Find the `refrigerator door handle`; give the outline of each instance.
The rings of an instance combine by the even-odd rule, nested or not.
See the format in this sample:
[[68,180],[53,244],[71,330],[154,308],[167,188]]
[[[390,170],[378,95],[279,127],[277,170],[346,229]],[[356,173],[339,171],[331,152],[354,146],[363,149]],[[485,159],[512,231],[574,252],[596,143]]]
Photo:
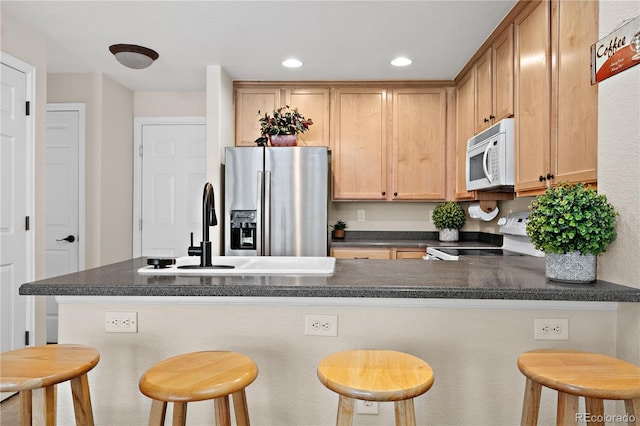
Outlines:
[[264,174],[264,199],[263,197],[264,202],[263,207],[264,205],[263,216],[264,220],[263,227],[264,225],[263,231],[264,245],[263,254],[267,256],[271,255],[271,171],[265,171]]
[[263,230],[264,228],[263,215],[264,207],[263,203],[264,185],[264,171],[257,171],[257,197],[256,204],[257,208],[256,217],[256,228],[257,235],[256,242],[256,253],[258,256],[263,255],[264,239],[264,234]]

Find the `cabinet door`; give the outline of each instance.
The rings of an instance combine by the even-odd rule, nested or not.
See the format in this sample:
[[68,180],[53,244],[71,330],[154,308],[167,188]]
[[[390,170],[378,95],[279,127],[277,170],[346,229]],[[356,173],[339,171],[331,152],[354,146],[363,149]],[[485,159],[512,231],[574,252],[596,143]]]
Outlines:
[[329,135],[330,89],[316,88],[309,89],[297,88],[295,89],[286,89],[285,94],[286,104],[292,108],[296,108],[304,117],[313,121],[313,125],[305,132],[298,136],[298,146],[324,146],[329,147],[330,142]]
[[391,250],[387,249],[359,248],[348,248],[331,248],[330,255],[338,259],[392,259],[391,254]]
[[512,116],[514,111],[514,98],[513,91],[514,69],[513,27],[513,25],[509,25],[493,44],[493,63],[493,85],[493,114],[495,117],[494,121],[498,121],[504,118]]
[[334,90],[332,109],[332,165],[334,181],[333,188],[333,200],[386,200],[388,179],[387,168],[388,131],[387,126],[387,93],[386,89],[342,88]]
[[490,47],[483,56],[478,60],[474,66],[473,71],[475,75],[476,94],[475,103],[475,133],[478,133],[487,128],[493,123],[494,114],[492,106],[493,100],[493,82],[492,63],[493,51]]
[[461,81],[456,90],[457,94],[456,111],[456,172],[455,191],[454,195],[456,200],[461,200],[474,198],[472,194],[466,190],[466,156],[468,139],[474,135],[474,97],[475,93],[474,72],[469,72]]
[[235,94],[235,146],[256,146],[255,141],[260,135],[260,131],[258,110],[263,114],[266,112],[270,113],[275,109],[280,107],[280,88],[237,88]]
[[550,78],[550,17],[549,2],[530,2],[520,15],[516,16],[515,29],[515,91],[516,99],[515,103],[516,163],[516,191],[528,191],[546,188],[546,182],[540,180],[544,171],[549,170],[550,106],[551,83]]
[[422,249],[397,248],[399,249],[395,249],[395,259],[400,260],[415,259],[422,260],[426,253],[426,249],[422,248]]
[[598,39],[598,28],[593,23],[598,21],[598,3],[590,1],[553,2],[553,12],[554,22],[552,28],[557,28],[558,32],[553,35],[553,47],[557,53],[557,68],[554,73],[557,95],[552,98],[552,110],[557,118],[556,130],[551,139],[551,168],[555,183],[566,182],[595,182],[597,178],[597,122],[598,92],[597,85],[590,85],[590,46],[593,41]]
[[394,200],[441,200],[445,198],[446,157],[446,95],[444,89],[432,88],[426,89],[395,89],[392,95],[392,157],[391,161],[393,193],[390,198]]

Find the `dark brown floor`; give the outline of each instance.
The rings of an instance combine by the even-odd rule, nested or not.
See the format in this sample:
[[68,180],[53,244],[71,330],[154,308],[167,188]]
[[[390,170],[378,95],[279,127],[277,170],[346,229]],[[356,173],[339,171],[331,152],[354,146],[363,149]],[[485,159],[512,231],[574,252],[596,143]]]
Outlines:
[[15,426],[20,424],[19,413],[19,400],[18,393],[0,403],[0,426]]

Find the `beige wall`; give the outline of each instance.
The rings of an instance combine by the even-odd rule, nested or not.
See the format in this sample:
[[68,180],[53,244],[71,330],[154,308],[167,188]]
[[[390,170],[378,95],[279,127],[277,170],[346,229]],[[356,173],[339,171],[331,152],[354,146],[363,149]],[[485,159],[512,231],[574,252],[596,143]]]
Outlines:
[[49,74],[47,88],[47,103],[86,103],[86,248],[85,267],[90,268],[132,258],[133,187],[133,92],[102,74],[92,73],[88,74]]
[[[514,425],[519,423],[525,379],[517,369],[516,360],[520,352],[543,347],[573,348],[615,355],[616,304],[509,301],[416,301],[359,299],[327,301],[296,299],[219,298],[210,305],[197,298],[187,298],[164,305],[155,304],[159,298],[120,298],[134,303],[100,301],[96,304],[60,304],[60,333],[65,342],[80,341],[97,348],[101,355],[100,363],[89,375],[96,423],[101,425],[146,424],[151,401],[138,391],[137,381],[146,368],[165,358],[186,352],[204,350],[234,350],[250,356],[259,365],[259,377],[246,389],[252,424],[263,426],[298,425],[327,425],[335,423],[337,395],[322,386],[316,376],[317,363],[325,356],[337,351],[355,348],[382,348],[408,352],[426,360],[434,368],[435,381],[432,389],[415,401],[418,424],[449,425]],[[566,342],[533,341],[533,318],[569,318],[570,340]],[[104,320],[106,311],[138,311],[138,334],[104,333]],[[310,314],[338,315],[338,337],[304,336],[304,315]],[[357,415],[354,425],[393,425],[392,404],[382,404],[378,416]],[[188,424],[213,424],[211,402],[190,404]],[[555,393],[543,391],[540,425],[554,425]],[[60,424],[73,423],[69,388],[59,387]],[[616,409],[607,404],[610,414]]]
[[206,92],[134,92],[134,117],[186,117],[205,116],[206,112]]

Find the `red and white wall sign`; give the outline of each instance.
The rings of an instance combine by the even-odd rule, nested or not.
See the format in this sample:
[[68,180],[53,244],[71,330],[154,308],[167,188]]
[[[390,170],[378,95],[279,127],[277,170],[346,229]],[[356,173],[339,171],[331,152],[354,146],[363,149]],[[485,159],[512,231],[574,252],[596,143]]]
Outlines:
[[595,84],[629,68],[640,63],[640,15],[625,24],[594,44],[591,48],[592,61],[591,62],[591,83]]

